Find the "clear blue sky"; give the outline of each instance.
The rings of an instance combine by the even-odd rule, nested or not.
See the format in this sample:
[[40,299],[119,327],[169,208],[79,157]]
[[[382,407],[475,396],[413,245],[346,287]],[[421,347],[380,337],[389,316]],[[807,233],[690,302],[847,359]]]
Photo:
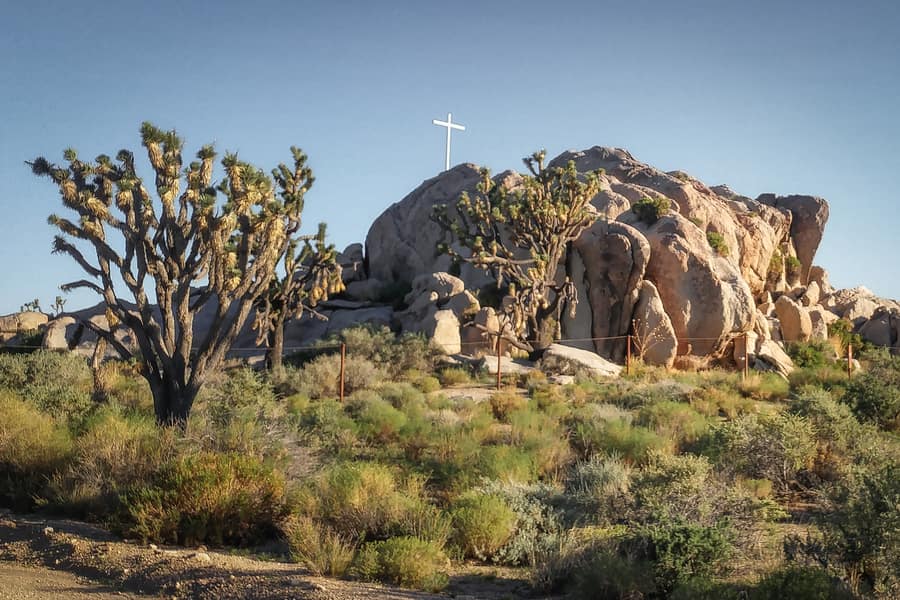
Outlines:
[[[49,255],[53,229],[45,223],[48,213],[64,211],[51,183],[32,176],[22,161],[42,154],[58,161],[68,145],[88,157],[139,146],[138,125],[146,119],[182,133],[191,152],[209,140],[267,169],[288,158],[291,143],[306,149],[318,180],[307,198],[306,224],[310,230],[323,219],[338,247],[361,240],[377,214],[443,168],[444,132],[430,123],[450,111],[469,130],[454,136],[453,162],[476,162],[497,170],[520,167],[520,158],[543,146],[551,153],[597,145],[626,147],[638,158],[665,170],[683,169],[711,185],[723,183],[750,197],[763,192],[816,194],[831,201],[831,218],[818,257],[838,286],[866,285],[881,295],[900,297],[897,189],[900,183],[900,2],[727,2],[723,0],[670,2],[502,2],[13,2],[0,4],[0,200],[2,207],[0,314],[12,311],[35,296],[48,306],[62,282],[83,276],[70,258]],[[71,296],[67,308],[84,306],[96,300],[87,293]]]

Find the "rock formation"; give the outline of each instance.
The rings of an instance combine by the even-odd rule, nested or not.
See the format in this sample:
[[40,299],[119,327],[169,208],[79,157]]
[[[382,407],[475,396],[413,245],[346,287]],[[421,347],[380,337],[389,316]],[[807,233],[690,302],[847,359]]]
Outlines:
[[[829,214],[827,201],[813,196],[764,194],[752,200],[722,185],[711,187],[681,171],[663,172],[634,158],[624,149],[599,147],[565,152],[551,161],[551,166],[574,162],[580,172],[602,169],[600,192],[591,200],[598,218],[573,244],[561,268],[576,286],[579,299],[575,316],[565,316],[560,324],[564,342],[550,353],[559,359],[570,351],[583,367],[596,354],[622,364],[627,334],[633,336],[634,349],[647,363],[671,367],[677,355],[696,355],[743,362],[745,338],[751,365],[787,374],[793,367],[781,343],[828,338],[829,327],[838,319],[847,319],[867,341],[888,347],[900,344],[900,303],[882,299],[863,287],[834,291],[824,268],[813,264]],[[369,230],[365,244],[351,244],[338,257],[347,291],[319,307],[325,321],[307,315],[288,324],[285,347],[303,346],[353,324],[372,323],[429,336],[446,353],[494,353],[503,293],[489,275],[464,263],[456,272],[448,257],[436,251],[445,234],[431,218],[435,205],[447,204],[450,212],[462,192],[473,192],[480,179],[480,168],[464,163],[426,181],[379,216]],[[105,328],[102,305],[49,321],[23,313],[0,318],[0,329],[20,333],[25,325],[44,329],[46,347],[88,348],[94,336],[82,324],[88,319]],[[641,220],[631,207],[647,198],[669,208],[656,218]],[[521,182],[521,176],[508,170],[493,177],[510,190]],[[237,348],[253,348],[256,336],[248,327],[235,343]],[[197,327],[210,326],[201,314]]]

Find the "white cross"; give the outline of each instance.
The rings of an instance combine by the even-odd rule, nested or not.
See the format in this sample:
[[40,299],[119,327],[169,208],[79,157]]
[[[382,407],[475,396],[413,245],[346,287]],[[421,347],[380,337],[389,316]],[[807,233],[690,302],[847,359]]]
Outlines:
[[445,170],[449,170],[450,166],[450,155],[451,133],[451,129],[455,129],[465,131],[465,127],[461,125],[452,122],[452,114],[448,112],[447,120],[446,122],[435,119],[433,120],[433,124],[440,126],[446,127],[447,131],[445,165]]

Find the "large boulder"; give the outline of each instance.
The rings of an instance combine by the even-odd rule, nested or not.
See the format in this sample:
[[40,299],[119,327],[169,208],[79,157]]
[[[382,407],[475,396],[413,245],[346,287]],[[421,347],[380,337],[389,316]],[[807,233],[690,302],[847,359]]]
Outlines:
[[622,367],[607,360],[593,352],[559,344],[551,344],[544,352],[542,358],[542,365],[545,370],[570,374],[578,370],[584,370],[596,375],[608,377],[617,376],[621,373]]
[[750,330],[756,315],[756,308],[751,290],[735,265],[714,252],[710,246],[703,231],[692,222],[679,214],[663,216],[650,226],[639,222],[632,213],[628,213],[632,222],[644,235],[651,245],[651,254],[645,277],[655,284],[679,342],[679,354],[709,355],[721,350],[733,334]]
[[639,290],[650,256],[650,245],[641,233],[634,228],[623,223],[598,220],[573,243],[574,251],[569,258],[572,278],[579,290],[579,302],[589,304],[590,311],[578,310],[573,318],[565,314],[563,321],[563,333],[566,338],[594,338],[593,343],[587,342],[585,349],[592,347],[600,354],[615,361],[621,361],[625,353],[625,340],[621,338],[629,333],[635,304],[638,300]]
[[865,322],[859,330],[859,334],[867,341],[878,346],[889,347],[897,346],[900,341],[900,310],[884,307],[880,307],[874,313],[870,319]]
[[[366,238],[366,259],[368,267],[368,276],[376,278],[387,284],[398,282],[409,283],[422,274],[446,271],[451,267],[451,257],[438,253],[437,246],[444,238],[444,233],[438,224],[432,220],[435,206],[446,204],[451,214],[455,214],[455,204],[463,192],[474,193],[481,178],[480,169],[474,164],[460,164],[424,182],[407,196],[384,211],[372,224]],[[460,275],[470,289],[476,289],[491,281],[482,271],[463,263]],[[499,174],[498,179],[509,175]]]
[[775,304],[775,309],[781,328],[782,339],[787,342],[805,342],[811,339],[813,331],[812,322],[809,314],[807,310],[786,294],[779,297]]
[[801,265],[800,278],[801,283],[806,284],[809,280],[809,276],[815,255],[822,238],[829,215],[829,205],[823,198],[801,195],[779,196],[772,194],[763,194],[757,198],[757,202],[778,208],[788,210],[792,216],[790,231],[792,241]]
[[646,364],[662,366],[672,368],[677,352],[678,342],[669,317],[666,313],[657,288],[649,281],[642,281],[639,291],[639,299],[634,311],[633,330],[636,343],[636,351]]

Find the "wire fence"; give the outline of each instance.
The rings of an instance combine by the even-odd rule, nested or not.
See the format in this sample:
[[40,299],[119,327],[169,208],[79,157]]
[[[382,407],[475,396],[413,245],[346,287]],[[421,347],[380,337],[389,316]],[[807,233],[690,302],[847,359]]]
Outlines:
[[[494,384],[500,390],[504,374],[504,358],[510,347],[526,348],[534,344],[590,345],[593,352],[599,350],[600,342],[621,342],[620,348],[606,348],[607,360],[621,360],[626,375],[630,375],[636,358],[642,360],[658,341],[649,343],[633,335],[552,339],[548,340],[529,339],[521,340],[501,333],[482,331],[480,340],[453,341],[443,344],[436,342],[440,350],[448,354],[476,356],[487,362],[496,359],[496,376]],[[698,343],[711,343],[711,347],[721,350],[729,344],[733,344],[731,355],[735,365],[740,369],[743,379],[749,375],[750,359],[757,354],[750,351],[750,338],[748,333],[740,333],[732,336],[679,338],[672,339],[680,355],[682,349],[687,349]],[[293,355],[307,353],[309,360],[320,354],[340,354],[340,366],[338,376],[340,400],[344,400],[346,365],[348,352],[352,353],[354,349],[346,344],[334,342],[283,346],[282,353]],[[271,350],[264,346],[232,346],[227,353],[228,358],[247,360],[254,357],[265,357]],[[854,348],[852,344],[847,344],[840,353],[839,359],[846,362],[847,376],[851,377],[855,369]],[[0,350],[26,352],[41,349],[43,345],[29,344],[1,344]],[[798,342],[782,342],[782,346],[785,350]],[[900,346],[883,347],[890,351],[900,351]]]

